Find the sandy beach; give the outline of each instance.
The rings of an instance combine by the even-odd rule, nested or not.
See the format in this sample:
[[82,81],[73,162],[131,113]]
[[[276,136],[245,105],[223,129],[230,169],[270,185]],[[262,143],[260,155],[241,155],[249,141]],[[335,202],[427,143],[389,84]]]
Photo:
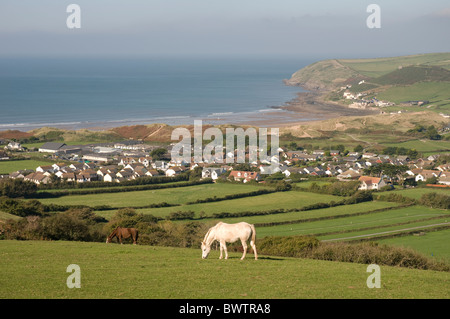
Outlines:
[[15,130],[26,132],[43,127],[50,127],[67,130],[76,130],[87,129],[93,131],[106,131],[117,127],[128,126],[158,124],[164,124],[172,126],[187,125],[193,125],[194,120],[202,120],[204,125],[247,125],[259,127],[284,127],[298,125],[307,122],[315,122],[323,120],[345,116],[361,116],[377,114],[380,111],[357,109],[351,109],[341,105],[324,100],[325,92],[315,91],[299,92],[295,98],[279,106],[274,106],[256,111],[242,112],[236,113],[230,112],[226,112],[212,116],[202,117],[188,117],[190,116],[177,117],[137,119],[133,119],[117,121],[94,121],[62,123],[26,124],[9,128],[0,126],[0,131]]

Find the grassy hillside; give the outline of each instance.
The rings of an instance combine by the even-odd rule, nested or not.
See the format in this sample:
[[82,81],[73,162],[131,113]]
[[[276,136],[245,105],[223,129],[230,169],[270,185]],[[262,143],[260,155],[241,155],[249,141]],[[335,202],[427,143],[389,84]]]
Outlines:
[[[368,289],[366,282],[369,275],[366,265],[292,258],[274,258],[262,256],[256,262],[249,253],[244,261],[239,260],[240,253],[230,253],[230,260],[218,260],[218,251],[213,251],[207,260],[201,260],[200,250],[188,249],[94,243],[70,242],[0,241],[0,298],[78,298],[116,298],[185,299],[208,298],[226,299],[293,298],[450,298],[448,287],[450,276],[448,272],[425,271],[392,267],[381,267],[381,289]],[[71,275],[65,271],[69,264],[76,264],[80,266],[81,276],[81,289],[69,289],[66,285],[67,276]]]
[[369,77],[378,77],[389,73],[396,70],[400,67],[415,65],[436,66],[448,69],[450,70],[450,53],[431,53],[429,54],[424,54],[405,56],[368,59],[343,59],[337,60],[342,64],[354,70],[360,74]]
[[[427,67],[432,70],[438,70],[442,68],[446,70],[450,70],[450,53],[427,54],[386,58],[364,59],[340,59],[319,61],[295,72],[287,82],[288,84],[304,86],[308,88],[333,89],[338,88],[345,83],[352,83],[363,79],[378,78],[384,76],[399,69],[399,68],[408,70],[410,66],[416,66]],[[442,74],[446,71],[441,71]]]

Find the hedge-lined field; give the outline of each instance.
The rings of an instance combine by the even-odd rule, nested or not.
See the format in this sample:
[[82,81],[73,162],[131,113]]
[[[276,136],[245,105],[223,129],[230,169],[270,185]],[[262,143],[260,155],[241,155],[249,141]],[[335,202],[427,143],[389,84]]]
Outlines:
[[240,185],[237,187],[232,184],[219,183],[217,184],[208,184],[183,187],[126,192],[79,195],[64,196],[56,198],[44,198],[39,200],[44,204],[71,205],[87,205],[92,207],[97,206],[106,205],[114,207],[135,207],[166,202],[170,204],[182,204],[200,199],[204,199],[210,197],[221,197],[226,195],[244,193],[260,190],[263,188],[255,185]]
[[[420,188],[378,193],[373,196],[376,200],[360,202],[346,202],[352,197],[323,194],[305,190],[301,191],[296,190],[278,191],[273,187],[250,184],[224,183],[211,183],[198,185],[186,185],[182,187],[135,191],[121,191],[113,193],[102,193],[102,188],[96,188],[99,194],[69,195],[52,198],[39,198],[40,202],[46,205],[83,205],[93,208],[95,214],[109,221],[113,218],[119,208],[133,207],[135,212],[144,216],[176,221],[179,226],[193,222],[210,225],[220,221],[231,223],[245,221],[256,225],[258,238],[269,236],[311,235],[321,240],[334,240],[347,241],[372,239],[377,240],[394,237],[390,242],[395,243],[397,239],[404,245],[411,238],[415,243],[417,239],[413,234],[422,232],[427,235],[430,231],[443,231],[449,227],[449,210],[419,206],[417,201],[422,195],[434,192],[443,195],[448,194],[448,190],[425,188]],[[440,247],[440,240],[429,240],[430,249],[436,252],[433,256],[450,260],[450,249]],[[387,202],[393,198],[378,197],[378,194],[384,195],[399,194],[401,198],[395,202]],[[155,233],[147,238],[147,242],[153,243],[158,237]],[[9,216],[3,212],[0,216],[5,221]],[[170,207],[157,207],[162,203],[169,203]],[[165,232],[172,227],[162,226]],[[200,239],[204,234],[195,234]],[[157,205],[153,208],[148,208],[149,205]]]
[[[336,196],[310,193],[291,191],[286,192],[278,192],[270,194],[266,194],[253,197],[248,197],[224,201],[187,205],[183,205],[179,207],[169,207],[146,209],[141,210],[145,214],[151,214],[155,216],[162,217],[166,216],[175,211],[192,211],[196,213],[204,212],[207,216],[211,216],[216,213],[226,212],[229,213],[234,213],[250,211],[265,211],[279,209],[294,209],[318,203],[328,203],[332,201],[338,201],[343,198]],[[241,185],[235,186],[239,189]]]

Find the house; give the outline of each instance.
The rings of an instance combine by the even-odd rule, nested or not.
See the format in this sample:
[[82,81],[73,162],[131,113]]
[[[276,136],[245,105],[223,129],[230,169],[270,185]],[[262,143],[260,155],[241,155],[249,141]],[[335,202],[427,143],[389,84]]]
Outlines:
[[62,163],[56,163],[52,165],[54,171],[60,171],[67,166],[66,164]]
[[435,177],[437,177],[436,178],[440,176],[442,172],[438,170],[427,170],[423,169],[415,175],[415,180],[416,182],[421,181],[425,181],[430,178]]
[[60,178],[69,182],[72,182],[77,180],[76,174],[72,172],[73,173],[63,173],[60,177]]
[[233,171],[235,170],[231,171],[229,177],[227,178],[233,180],[238,181],[243,181],[244,183],[248,182],[252,180],[258,181],[259,179],[259,174],[258,172],[246,171]]
[[360,187],[357,189],[362,190],[379,190],[386,185],[385,181],[380,177],[362,176],[358,179],[361,182]]
[[119,143],[115,143],[114,146],[114,148],[119,149],[134,150],[138,150],[143,148],[143,142],[141,141],[130,140],[126,140]]
[[36,168],[36,172],[45,173],[47,173],[51,174],[55,172],[56,171],[53,166],[54,165],[42,165],[44,166],[40,166]]
[[450,176],[444,176],[446,177],[441,176],[438,181],[439,184],[441,184],[445,185],[450,186]]
[[305,171],[300,167],[281,167],[281,170],[283,174],[287,177],[291,176],[291,174],[305,174]]
[[151,169],[147,171],[146,175],[149,176],[153,177],[155,176],[159,176],[161,175],[157,170]]
[[169,167],[167,162],[163,161],[156,161],[150,165],[155,169],[163,170],[164,171],[168,169]]
[[13,142],[9,142],[7,146],[4,148],[7,149],[17,151],[22,151],[23,149],[23,148],[20,143],[16,142],[15,142],[11,141]]
[[103,181],[106,182],[115,182],[116,180],[116,173],[108,172],[110,173],[106,173],[103,177]]
[[25,181],[30,181],[35,183],[39,185],[40,184],[45,184],[50,183],[50,177],[46,175],[45,175],[41,172],[36,172],[26,175],[24,178]]
[[0,151],[0,160],[9,160],[9,157],[5,151]]
[[172,177],[176,175],[178,175],[182,173],[186,170],[186,168],[181,166],[172,166],[165,171],[165,175],[168,177]]
[[149,167],[151,163],[150,158],[144,157],[140,157],[138,160],[138,162],[145,166],[145,167]]
[[58,152],[63,146],[67,146],[66,145],[65,143],[51,142],[47,142],[39,148],[39,152],[54,153]]
[[124,179],[129,179],[133,178],[134,172],[132,170],[128,169],[124,169],[120,171],[116,174],[116,177]]
[[110,155],[97,153],[93,153],[91,154],[87,154],[82,157],[84,161],[102,162],[107,162],[111,160],[112,159]]
[[35,172],[35,171],[30,169],[26,169],[24,170],[20,170],[13,172],[9,174],[9,178],[14,179],[24,179],[25,176]]
[[336,156],[340,154],[340,151],[338,150],[330,150],[329,153],[330,151],[330,156]]
[[214,180],[217,180],[219,176],[225,172],[225,169],[221,168],[214,168],[208,167],[210,168],[203,168],[202,173],[202,178],[210,178]]
[[347,170],[338,175],[337,176],[338,180],[343,181],[354,180],[359,179],[360,176],[361,178],[361,174],[358,172],[354,170],[350,169]]
[[[261,175],[262,174],[268,174],[268,175],[283,171],[288,167],[284,166],[284,170],[282,170],[280,166],[278,165],[272,165],[268,166],[260,165],[259,167]],[[289,174],[290,176],[290,173],[286,173]]]
[[366,153],[368,152],[362,154],[362,158],[369,159],[377,157],[377,154],[373,153]]

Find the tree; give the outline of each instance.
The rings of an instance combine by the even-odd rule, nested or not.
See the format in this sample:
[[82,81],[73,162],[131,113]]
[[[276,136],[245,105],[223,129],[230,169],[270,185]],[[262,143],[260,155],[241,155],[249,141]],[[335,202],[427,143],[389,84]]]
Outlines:
[[359,153],[363,152],[364,149],[363,146],[362,147],[359,143],[354,149],[354,152],[359,152]]
[[11,198],[22,197],[26,197],[34,195],[37,191],[37,185],[30,181],[26,181],[19,179],[8,179],[0,183],[0,196],[5,196]]
[[428,127],[425,134],[425,137],[429,138],[431,140],[439,140],[443,137],[440,135],[439,136],[437,129],[432,125]]
[[155,160],[160,160],[165,158],[165,154],[167,153],[167,150],[163,148],[158,148],[151,151],[150,156]]

